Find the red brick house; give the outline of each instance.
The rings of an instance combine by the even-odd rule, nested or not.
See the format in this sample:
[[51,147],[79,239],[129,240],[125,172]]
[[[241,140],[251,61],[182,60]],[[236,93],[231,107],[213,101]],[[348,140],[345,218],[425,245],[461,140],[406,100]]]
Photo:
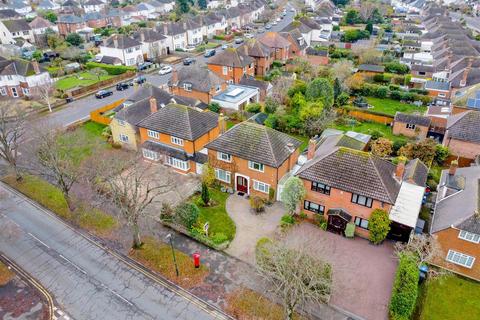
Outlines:
[[65,36],[69,34],[70,33],[75,33],[79,30],[86,28],[86,24],[83,18],[75,15],[62,15],[58,17],[57,24],[58,30],[60,35]]
[[452,154],[467,159],[473,159],[480,155],[480,111],[470,110],[468,111],[450,116],[447,121],[447,126],[445,136],[443,141],[443,145],[449,148]]
[[265,76],[269,71],[274,60],[274,53],[265,45],[255,39],[251,39],[246,41],[246,43],[236,49],[242,52],[250,57],[254,59],[254,65],[255,69],[254,74],[257,76]]
[[238,84],[244,75],[248,75],[253,76],[255,73],[255,69],[254,60],[242,51],[235,48],[227,48],[227,49],[214,56],[207,61],[208,68],[218,76],[226,81],[227,83]]
[[398,135],[403,135],[409,137],[415,138],[419,140],[422,140],[426,138],[428,133],[431,122],[431,119],[428,117],[418,115],[396,112],[394,119],[393,130],[393,134]]
[[270,49],[273,53],[274,60],[278,60],[284,62],[290,58],[290,47],[291,45],[289,41],[283,37],[277,32],[267,32],[261,36],[258,41]]

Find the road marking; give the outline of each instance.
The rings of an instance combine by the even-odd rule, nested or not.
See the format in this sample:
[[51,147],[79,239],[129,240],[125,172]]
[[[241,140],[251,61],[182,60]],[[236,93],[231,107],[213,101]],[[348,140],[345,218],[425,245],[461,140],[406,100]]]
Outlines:
[[42,241],[35,236],[29,232],[28,231],[28,235],[29,235],[37,241],[49,249],[50,249],[50,247]]
[[86,275],[87,273],[86,271],[81,268],[77,265],[75,264],[65,257],[62,255],[60,254],[58,255],[68,263],[74,267],[79,271]]
[[131,306],[133,306],[133,303],[132,303],[127,299],[119,294],[114,290],[111,289],[107,287],[109,291],[122,300],[126,303]]
[[67,127],[78,122],[85,121],[83,120],[87,120],[91,117],[90,116],[89,114],[88,116],[86,116],[82,118],[72,121],[64,125],[64,127]]

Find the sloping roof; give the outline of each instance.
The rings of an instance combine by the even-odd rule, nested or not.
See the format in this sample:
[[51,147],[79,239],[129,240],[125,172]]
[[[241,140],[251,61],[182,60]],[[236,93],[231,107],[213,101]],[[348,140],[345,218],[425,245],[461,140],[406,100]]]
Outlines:
[[244,75],[241,79],[239,83],[241,85],[250,86],[258,88],[261,90],[267,91],[269,89],[270,85],[270,83],[266,81],[256,79],[256,78],[252,76]]
[[39,16],[38,16],[32,20],[29,24],[32,29],[38,29],[52,27],[53,25],[51,22]]
[[106,64],[117,65],[115,64],[120,64],[123,62],[117,57],[103,55],[100,61],[100,63]]
[[248,39],[244,44],[237,48],[237,50],[242,52],[249,56],[254,57],[269,57],[270,55],[270,49],[259,41],[255,39]]
[[390,211],[389,216],[390,220],[391,220],[409,227],[415,228],[417,223],[419,213],[421,209],[425,188],[423,187],[408,183],[402,183],[395,204]]
[[81,17],[74,15],[72,15],[68,14],[70,15],[62,15],[58,17],[57,23],[62,23],[73,24],[85,22],[84,21]]
[[399,122],[418,125],[421,126],[429,127],[432,120],[428,117],[418,115],[402,113],[400,112],[396,112],[394,119],[394,121]]
[[285,48],[290,46],[290,42],[280,35],[279,33],[270,31],[271,32],[267,32],[260,37],[259,40],[261,43],[271,48]]
[[447,121],[448,138],[449,138],[476,143],[480,143],[480,132],[479,128],[480,124],[480,111],[471,110],[460,114],[449,117]]
[[190,141],[194,141],[214,128],[218,125],[218,115],[210,111],[200,111],[186,106],[175,104],[170,104],[160,109],[156,113],[152,114],[138,123],[137,126],[167,134]]
[[[215,140],[206,145],[206,148],[227,153],[244,159],[253,161],[277,168],[289,157],[291,153],[301,145],[301,141],[286,134],[264,126],[254,123],[246,121],[236,125]],[[292,144],[291,150],[289,144]]]
[[425,90],[436,90],[449,91],[450,89],[450,85],[448,82],[436,81],[430,80],[425,83]]
[[310,47],[309,46],[306,50],[306,54],[309,55],[319,56],[323,56],[327,57],[328,55],[328,51],[326,50],[318,50],[314,48]]
[[408,181],[417,185],[424,187],[426,183],[428,177],[428,173],[429,169],[423,162],[418,159],[414,159],[407,162],[405,166],[405,170],[403,178],[404,181]]
[[322,157],[312,159],[301,168],[298,173],[299,177],[305,179],[312,181],[318,181],[335,188],[353,193],[360,194],[387,203],[394,204],[401,185],[394,177],[396,166],[390,162],[368,153],[341,147]]
[[27,21],[23,19],[16,19],[14,20],[8,20],[2,21],[6,28],[11,32],[16,32],[28,30],[31,30],[31,28]]
[[[33,65],[30,61],[19,59],[15,60],[0,60],[0,75],[16,75],[29,76],[35,74],[34,70]],[[43,72],[44,71],[42,67],[39,69]]]
[[118,34],[110,36],[108,39],[106,39],[103,45],[105,47],[116,48],[121,49],[125,49],[137,46],[140,46],[141,44],[140,42],[132,38],[125,35],[119,34]]
[[20,17],[20,16],[15,10],[11,9],[2,9],[4,10],[0,10],[0,19],[6,19]]
[[102,1],[98,0],[89,0],[87,1],[82,5],[87,6],[101,6],[105,4]]
[[163,35],[163,34],[151,28],[141,28],[141,29],[137,31],[132,35],[133,39],[134,39],[140,42],[154,42],[162,40],[167,38]]
[[385,71],[385,67],[384,66],[367,64],[362,64],[358,66],[358,71],[374,72],[378,72],[381,73]]
[[223,51],[210,58],[207,63],[209,64],[216,65],[234,67],[240,67],[242,68],[249,65],[253,62],[252,58],[242,53],[241,51],[234,48],[228,48]]
[[[178,77],[178,83],[176,84],[178,87],[182,87],[186,84],[191,84],[193,90],[204,92],[209,92],[211,88],[215,88],[225,83],[225,80],[221,79],[218,75],[206,68],[198,65],[187,68],[181,68],[177,71]],[[170,79],[170,85],[176,85],[171,83]]]

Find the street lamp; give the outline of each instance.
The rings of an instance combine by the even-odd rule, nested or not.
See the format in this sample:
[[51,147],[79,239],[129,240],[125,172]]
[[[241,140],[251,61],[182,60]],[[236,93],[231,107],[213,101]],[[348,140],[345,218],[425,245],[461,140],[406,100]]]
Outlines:
[[173,238],[172,234],[168,233],[166,237],[166,240],[170,242],[171,249],[174,263],[176,272],[176,276],[178,277],[179,276],[179,272],[176,260],[176,258],[173,245]]

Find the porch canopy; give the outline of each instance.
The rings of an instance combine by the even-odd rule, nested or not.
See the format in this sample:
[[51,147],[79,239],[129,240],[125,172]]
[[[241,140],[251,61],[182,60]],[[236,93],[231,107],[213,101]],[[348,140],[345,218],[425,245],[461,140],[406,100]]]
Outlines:
[[327,215],[330,216],[337,216],[348,222],[350,222],[352,218],[352,216],[342,209],[330,209],[327,211]]
[[400,188],[395,204],[391,210],[389,216],[390,220],[409,227],[415,228],[421,208],[424,194],[425,190],[424,187],[418,186],[407,182],[403,182]]

